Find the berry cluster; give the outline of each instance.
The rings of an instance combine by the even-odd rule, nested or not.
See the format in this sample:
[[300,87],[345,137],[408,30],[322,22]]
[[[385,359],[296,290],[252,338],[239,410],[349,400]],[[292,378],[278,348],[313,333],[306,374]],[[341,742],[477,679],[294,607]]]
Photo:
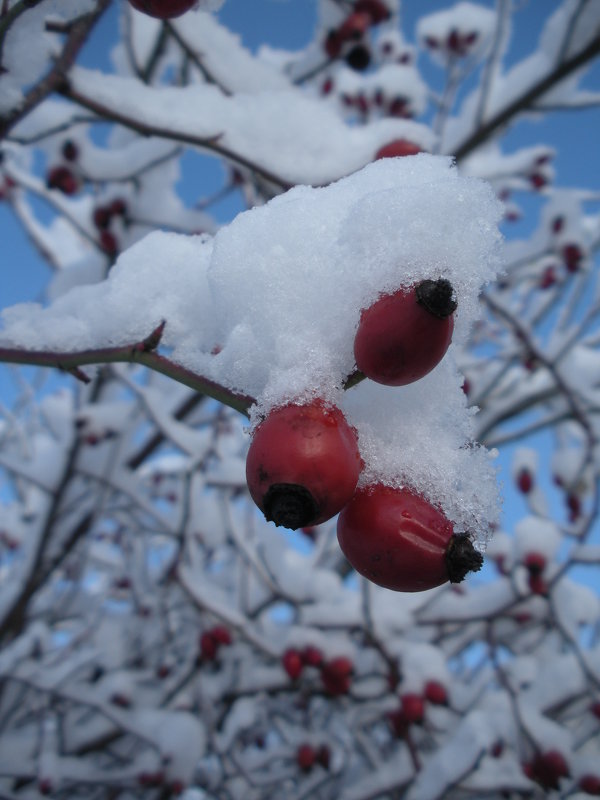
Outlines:
[[181,16],[196,5],[196,0],[129,0],[131,6],[137,10],[147,15],[160,19],[169,19]]
[[[448,582],[461,582],[469,571],[481,568],[482,558],[466,535],[455,535],[452,524],[439,509],[411,490],[377,484],[357,487],[363,465],[355,429],[346,420],[341,410],[319,398],[304,404],[293,403],[273,409],[255,430],[246,463],[246,476],[250,494],[269,522],[292,529],[304,528],[324,522],[341,512],[338,521],[338,540],[345,557],[360,574],[379,585],[397,591],[422,591]],[[359,374],[385,386],[403,386],[424,377],[442,360],[451,342],[456,305],[451,284],[444,278],[424,281],[381,297],[362,312],[354,340],[354,354]],[[298,656],[298,670],[303,666]]]
[[293,681],[299,680],[305,668],[312,668],[318,670],[323,687],[327,694],[333,697],[344,695],[349,692],[354,671],[353,661],[345,656],[338,656],[326,661],[320,650],[313,646],[308,646],[301,650],[294,648],[288,648],[283,654],[281,659],[282,667]]
[[355,70],[360,71],[366,70],[371,61],[370,49],[366,40],[366,35],[370,27],[388,19],[391,13],[382,0],[356,0],[351,14],[345,18],[339,26],[329,31],[323,45],[326,53],[332,60],[342,57],[348,66]]

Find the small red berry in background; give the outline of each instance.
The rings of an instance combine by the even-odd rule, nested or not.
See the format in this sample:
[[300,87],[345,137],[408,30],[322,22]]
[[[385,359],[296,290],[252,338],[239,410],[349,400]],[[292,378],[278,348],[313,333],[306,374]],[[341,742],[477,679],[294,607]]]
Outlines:
[[350,688],[353,671],[353,664],[351,660],[345,657],[337,657],[323,664],[321,672],[321,677],[324,687],[329,694],[333,696],[337,696],[347,694]]
[[73,195],[79,190],[79,182],[73,173],[68,167],[62,166],[56,166],[49,171],[46,180],[46,184],[49,189],[56,189],[69,196]]
[[380,0],[357,0],[354,5],[355,13],[362,13],[367,14],[370,18],[371,24],[375,25],[390,18],[390,12],[388,7]]
[[412,693],[408,693],[401,696],[401,710],[405,720],[410,724],[418,724],[422,723],[425,715],[425,707],[424,698],[420,695]]
[[114,234],[110,231],[105,229],[101,231],[99,237],[102,249],[108,256],[114,257],[118,252],[118,243]]
[[547,289],[556,284],[557,281],[555,269],[552,265],[545,268],[540,279],[539,285],[541,289]]
[[424,689],[424,698],[430,703],[434,705],[448,705],[448,696],[446,688],[442,683],[433,680],[426,682]]
[[410,156],[415,155],[422,152],[420,147],[414,143],[404,139],[400,139],[392,141],[378,150],[375,156],[375,160],[386,158]]
[[213,638],[217,641],[219,645],[224,645],[226,646],[232,644],[232,639],[231,634],[228,628],[222,625],[215,626],[209,631]]
[[95,226],[100,230],[108,228],[111,220],[111,214],[109,209],[105,206],[98,206],[93,213],[93,221]]
[[379,383],[390,386],[402,386],[418,380],[430,372],[443,358],[451,342],[454,325],[453,314],[456,308],[451,284],[445,278],[436,281],[426,280],[413,287],[380,297],[373,305],[362,311],[354,342],[354,354],[358,369],[371,379]]
[[468,537],[454,534],[452,524],[441,511],[420,496],[405,488],[399,489],[379,484],[359,489],[338,518],[337,536],[342,551],[357,572],[380,586],[397,591],[415,592],[433,588],[449,581],[456,583],[462,581],[468,572],[480,570],[483,562],[481,554],[476,551]]
[[533,551],[526,554],[523,560],[523,564],[528,570],[531,575],[540,575],[544,570],[546,568],[547,562],[546,556],[542,553]]
[[572,523],[576,522],[580,517],[582,512],[581,501],[580,496],[572,492],[567,494],[566,501],[567,508],[569,512],[569,521]]
[[196,0],[129,0],[132,7],[141,12],[153,17],[161,19],[170,19],[180,16],[192,8],[196,5]]
[[298,650],[291,648],[284,652],[282,659],[282,665],[287,674],[292,680],[296,680],[300,677],[304,665],[302,657]]
[[355,11],[341,24],[338,30],[338,35],[342,41],[357,40],[361,39],[366,32],[371,23],[371,17],[367,14]]
[[524,770],[525,774],[545,789],[558,789],[560,779],[570,775],[569,767],[565,758],[558,750],[550,750],[536,755],[533,760],[524,766]]
[[563,230],[565,222],[564,217],[560,215],[554,217],[551,223],[551,229],[554,234],[558,234]]
[[534,480],[533,476],[531,472],[528,468],[524,467],[519,472],[516,479],[516,483],[519,490],[524,494],[529,494],[533,488],[534,484]]
[[535,172],[528,176],[531,185],[534,189],[539,190],[545,187],[548,183],[548,178],[541,173]]
[[318,648],[308,645],[310,646],[305,647],[301,654],[304,665],[314,667],[320,667],[323,662],[323,657],[322,653]]
[[594,796],[600,796],[600,777],[593,774],[586,774],[579,779],[578,786],[579,790],[587,794]]
[[346,421],[340,410],[318,400],[306,405],[288,405],[273,410],[255,431],[246,459],[246,476],[250,494],[267,519],[285,527],[295,529],[324,522],[338,513],[351,498],[357,483],[362,464],[355,432]]
[[562,255],[567,271],[571,273],[577,272],[583,258],[583,253],[581,249],[577,244],[569,243],[564,246],[562,250]]
[[210,632],[203,632],[200,638],[200,652],[203,659],[210,661],[214,660],[216,658],[218,649],[218,643]]
[[297,763],[301,770],[305,772],[309,772],[315,764],[316,758],[316,753],[313,747],[309,744],[301,744],[296,753],[296,757]]

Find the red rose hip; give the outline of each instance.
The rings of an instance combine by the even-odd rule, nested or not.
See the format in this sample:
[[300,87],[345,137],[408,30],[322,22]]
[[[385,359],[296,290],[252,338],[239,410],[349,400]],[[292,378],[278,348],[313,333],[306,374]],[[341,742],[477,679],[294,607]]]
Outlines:
[[288,528],[295,529],[324,522],[337,514],[351,498],[357,483],[362,464],[357,444],[356,434],[339,409],[319,400],[305,405],[289,405],[273,410],[255,431],[246,462],[246,476],[250,494],[267,519]]
[[196,0],[129,0],[131,6],[137,10],[150,16],[161,19],[168,19],[178,17],[194,7]]
[[354,353],[358,369],[374,381],[388,386],[401,386],[416,381],[431,371],[443,358],[451,342],[454,324],[453,313],[456,308],[451,284],[445,278],[436,281],[426,280],[413,287],[380,297],[373,305],[362,311],[354,343]]
[[467,535],[455,535],[451,523],[442,512],[420,496],[405,488],[399,489],[377,484],[358,490],[339,516],[337,528],[338,541],[344,555],[357,572],[382,587],[397,591],[413,592],[430,589],[449,581],[455,583],[462,581],[468,572],[480,570],[483,562],[481,554],[476,551]]
[[410,156],[415,155],[421,152],[420,147],[411,141],[403,139],[397,139],[381,147],[377,152],[375,156],[375,160],[386,158]]

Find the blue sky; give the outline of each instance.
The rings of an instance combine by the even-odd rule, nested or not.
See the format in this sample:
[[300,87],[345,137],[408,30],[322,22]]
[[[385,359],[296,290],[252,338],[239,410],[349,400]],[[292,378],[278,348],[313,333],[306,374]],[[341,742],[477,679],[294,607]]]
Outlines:
[[[523,146],[544,143],[556,148],[556,183],[563,187],[577,186],[597,190],[598,162],[590,164],[590,156],[596,153],[600,130],[600,108],[578,112],[550,114],[542,120],[532,118],[522,121],[505,136],[503,147],[507,152]],[[219,15],[224,24],[240,34],[244,43],[253,51],[263,43],[284,48],[299,49],[309,41],[314,27],[316,8],[315,0],[226,0]],[[30,245],[7,206],[0,202],[0,238],[7,246],[8,257],[5,261],[0,305],[5,306],[18,302],[41,299],[49,271]],[[510,63],[526,55],[535,47],[544,19],[560,4],[558,0],[524,0],[517,4],[514,33],[508,59]],[[83,60],[87,66],[110,69],[110,48],[116,33],[121,2],[115,2],[84,49]],[[419,16],[452,5],[444,0],[405,0],[402,10],[403,30],[410,43],[415,40],[415,27]],[[199,174],[205,184],[218,186],[224,174],[219,162],[207,156],[192,159],[194,167],[187,181],[181,185],[184,199],[192,186],[196,187]],[[505,228],[505,235],[523,237],[537,224],[536,212],[539,200],[518,197],[527,213],[523,220]],[[430,62],[425,54],[420,54],[418,65],[426,81],[436,89],[442,88],[443,71]],[[524,508],[522,498],[507,490],[506,524],[522,516]],[[239,200],[234,197],[218,206],[216,211],[220,220],[225,221],[242,208]],[[12,393],[11,382],[7,381],[5,369],[0,367],[0,399],[7,403]],[[584,86],[600,91],[600,64],[587,74]],[[481,5],[494,7],[492,0],[488,0]],[[545,449],[547,444],[538,438],[538,445]],[[501,463],[508,464],[508,451]],[[565,518],[559,509],[557,519]]]

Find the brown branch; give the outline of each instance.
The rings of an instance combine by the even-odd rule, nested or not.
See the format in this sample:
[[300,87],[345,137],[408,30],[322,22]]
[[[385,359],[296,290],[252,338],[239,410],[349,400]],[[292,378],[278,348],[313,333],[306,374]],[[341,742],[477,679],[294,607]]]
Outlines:
[[[74,63],[81,49],[93,27],[110,4],[111,0],[97,0],[97,6],[96,10],[80,17],[73,24],[61,53],[48,74],[32,87],[19,107],[0,120],[0,140],[4,138],[14,125],[18,122],[49,95],[58,89],[65,82],[67,72]],[[27,6],[33,4],[28,0],[23,0],[23,3],[16,6]]]
[[160,325],[150,336],[136,343],[117,347],[112,347],[69,352],[57,352],[11,348],[0,348],[0,360],[4,362],[56,368],[70,372],[77,371],[81,366],[114,363],[140,363],[185,385],[202,394],[209,396],[247,416],[248,410],[256,401],[251,396],[231,390],[206,377],[192,371],[155,352],[162,330]]
[[58,88],[61,94],[75,103],[95,113],[104,120],[108,120],[122,125],[144,136],[154,136],[180,142],[194,146],[200,147],[213,152],[232,162],[242,166],[285,191],[293,185],[264,167],[260,166],[220,143],[223,133],[208,137],[200,137],[193,134],[147,123],[142,119],[136,119],[127,115],[124,111],[115,109],[73,89],[67,82],[63,82]]
[[457,147],[454,153],[455,159],[459,161],[467,156],[474,150],[488,140],[497,130],[510,122],[518,113],[532,108],[537,100],[568,76],[600,54],[600,34],[590,42],[585,48],[575,55],[559,64],[556,69],[506,106],[488,121],[479,126],[464,142]]

